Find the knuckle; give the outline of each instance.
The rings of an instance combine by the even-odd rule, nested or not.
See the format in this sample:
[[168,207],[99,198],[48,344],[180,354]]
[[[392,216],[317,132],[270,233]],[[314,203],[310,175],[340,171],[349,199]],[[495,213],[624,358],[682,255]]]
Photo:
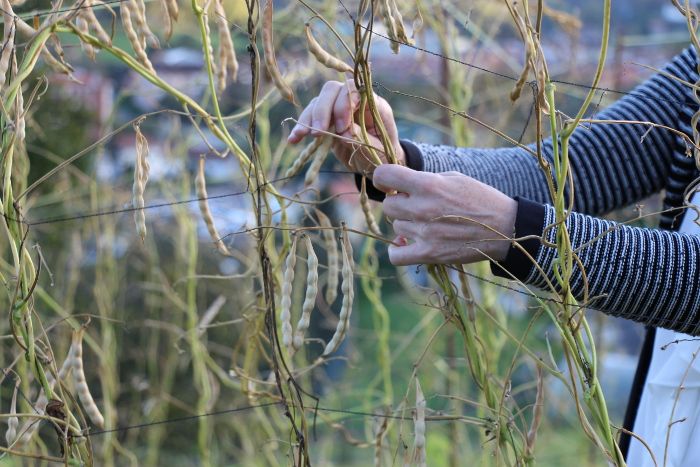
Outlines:
[[330,81],[325,82],[323,86],[322,87],[322,92],[332,90],[337,88],[342,85],[342,83],[332,80],[328,80]]

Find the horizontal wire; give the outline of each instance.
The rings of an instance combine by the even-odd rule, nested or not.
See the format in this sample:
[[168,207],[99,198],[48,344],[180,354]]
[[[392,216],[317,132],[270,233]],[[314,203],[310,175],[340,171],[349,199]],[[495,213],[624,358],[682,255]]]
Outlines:
[[[219,199],[240,196],[253,193],[249,190],[243,190],[241,191],[203,197],[191,198],[169,202],[151,204],[141,207],[114,208],[108,210],[84,213],[62,217],[45,218],[34,221],[19,219],[3,214],[3,217],[8,220],[20,223],[29,227],[64,222],[87,219],[97,217],[142,211],[164,207],[186,204],[202,201]],[[266,182],[260,187],[289,180],[295,178],[296,176],[290,177],[282,177]],[[323,170],[319,173],[346,174],[354,174],[354,172],[343,170]]]
[[[275,406],[286,407],[282,401],[278,401],[238,407],[192,415],[159,420],[132,425],[120,426],[110,429],[85,432],[86,436],[95,436],[112,433],[129,431],[135,429],[146,428],[159,425],[190,421],[212,416],[216,416],[246,412],[254,409],[271,407]],[[406,416],[396,415],[389,413],[379,413],[324,407],[308,407],[312,411],[342,414],[363,417],[367,417],[400,420],[413,420],[412,416]],[[456,415],[444,414],[440,413],[434,417],[426,416],[426,421],[449,421],[464,418],[462,415]]]

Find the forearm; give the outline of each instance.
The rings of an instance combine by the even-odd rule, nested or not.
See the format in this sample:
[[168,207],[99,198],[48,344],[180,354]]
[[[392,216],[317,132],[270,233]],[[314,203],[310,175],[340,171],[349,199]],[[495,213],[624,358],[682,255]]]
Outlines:
[[[602,214],[635,202],[664,188],[674,151],[685,151],[687,144],[675,130],[686,130],[683,126],[683,112],[692,100],[690,88],[679,80],[694,83],[698,79],[695,52],[689,49],[677,56],[663,68],[663,73],[656,74],[607,109],[595,115],[595,119],[611,123],[585,123],[575,131],[570,140],[569,155],[576,193],[574,209],[589,214]],[[457,148],[449,146],[404,142],[404,149],[412,153],[413,169],[434,172],[458,171],[490,185],[513,197],[520,196],[540,202],[548,202],[549,195],[546,179],[535,156],[521,148]],[[552,162],[551,140],[544,140],[541,153],[545,160]],[[641,122],[637,123],[617,123],[613,122]]]
[[[700,237],[653,229],[632,227],[573,212],[567,221],[572,245],[583,266],[583,271],[577,266],[571,279],[572,294],[582,301],[587,286],[588,305],[612,315],[619,316],[653,326],[657,326],[695,335],[700,333]],[[541,272],[519,248],[512,247],[505,261],[492,266],[494,273],[506,277],[514,276],[526,283],[545,288],[549,284],[556,284],[552,270],[557,251],[538,240],[531,240],[522,245],[546,276],[542,276]],[[516,221],[516,237],[531,235],[544,237],[550,244],[555,242],[556,228],[545,228],[554,223],[554,209],[525,201],[521,201],[519,213],[520,226]],[[527,226],[522,223],[523,219],[530,219]]]

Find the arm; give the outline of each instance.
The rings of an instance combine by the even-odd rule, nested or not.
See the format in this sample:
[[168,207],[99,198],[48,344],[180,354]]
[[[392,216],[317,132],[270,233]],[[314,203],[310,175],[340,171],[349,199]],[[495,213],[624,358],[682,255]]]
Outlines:
[[[557,253],[555,248],[549,247],[541,239],[554,243],[556,236],[554,207],[520,198],[517,202],[490,186],[458,173],[425,173],[394,165],[383,165],[375,170],[374,182],[383,192],[398,193],[385,197],[384,214],[394,219],[392,226],[398,238],[389,247],[389,258],[395,265],[428,264],[461,264],[492,258],[492,269],[496,274],[546,289],[549,283],[557,285],[552,269]],[[585,300],[584,270],[588,286],[587,305],[613,315],[700,336],[700,236],[650,229],[632,227],[574,212],[568,217],[567,224],[573,250],[577,253],[583,268],[575,267],[571,282],[572,292],[578,300]],[[532,238],[518,243],[529,255],[516,247],[512,239],[526,236]]]
[[[588,282],[590,301],[585,304],[615,316],[694,335],[700,335],[700,236],[683,234],[655,229],[631,227],[573,212],[567,221],[572,247],[581,260]],[[516,236],[535,235],[541,236],[546,227],[555,222],[554,207],[521,200],[515,224]],[[501,276],[515,278],[538,287],[545,287],[547,282],[520,249],[511,248],[502,263],[492,263],[493,272]],[[557,251],[536,240],[521,243],[546,274],[550,282],[556,284],[552,271],[552,265]],[[575,267],[571,281],[572,292],[577,299],[584,299],[584,276],[580,268]],[[546,240],[555,242],[556,228],[546,230]]]
[[[665,187],[673,151],[685,151],[685,146],[677,135],[667,130],[639,124],[593,124],[589,128],[579,127],[570,138],[570,159],[576,193],[574,209],[589,214],[601,214],[637,201]],[[544,177],[535,157],[520,148],[477,149],[423,144],[402,141],[410,168],[431,172],[458,171],[494,187],[510,196],[520,196],[542,203],[549,201],[549,195]],[[686,102],[692,102],[690,87],[661,73],[657,73],[614,104],[595,117],[602,120],[646,121],[676,129],[681,128],[682,112]],[[698,80],[696,55],[693,49],[686,49],[663,68],[663,72],[673,75],[692,84]],[[543,143],[543,157],[552,161],[551,139]]]

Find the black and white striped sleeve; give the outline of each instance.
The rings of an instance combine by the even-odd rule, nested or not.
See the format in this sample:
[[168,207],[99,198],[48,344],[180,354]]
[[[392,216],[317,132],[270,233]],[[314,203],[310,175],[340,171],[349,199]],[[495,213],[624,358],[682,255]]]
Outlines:
[[[663,189],[669,172],[673,153],[684,143],[677,135],[663,128],[640,124],[595,124],[587,128],[578,128],[571,137],[569,153],[576,195],[574,209],[585,214],[601,214],[632,203]],[[513,197],[520,196],[542,203],[550,200],[544,176],[535,157],[521,148],[460,148],[403,141],[403,146],[408,155],[408,165],[414,169],[433,172],[458,171],[488,184]],[[694,49],[688,48],[673,59],[662,70],[595,117],[602,120],[649,122],[675,129],[679,128],[682,108],[690,101],[690,88],[679,80],[693,83],[697,81],[697,59]],[[552,161],[551,139],[543,143],[543,157]]]
[[[700,335],[700,236],[655,229],[633,227],[573,212],[566,223],[570,236],[573,250],[577,252],[585,272],[585,279],[580,267],[575,267],[571,282],[572,292],[579,300],[583,299],[585,281],[588,285],[588,305],[612,315],[622,317],[653,326],[666,328],[693,335]],[[547,283],[556,284],[553,268],[557,250],[536,239],[523,245],[546,275],[546,280],[519,249],[512,248],[504,262],[492,264],[493,273],[507,277],[515,276],[526,283],[547,289]],[[557,228],[546,229],[555,222],[554,207],[520,199],[518,217],[516,221],[517,236],[545,234],[546,241],[555,243]],[[540,219],[539,226],[533,219]]]

